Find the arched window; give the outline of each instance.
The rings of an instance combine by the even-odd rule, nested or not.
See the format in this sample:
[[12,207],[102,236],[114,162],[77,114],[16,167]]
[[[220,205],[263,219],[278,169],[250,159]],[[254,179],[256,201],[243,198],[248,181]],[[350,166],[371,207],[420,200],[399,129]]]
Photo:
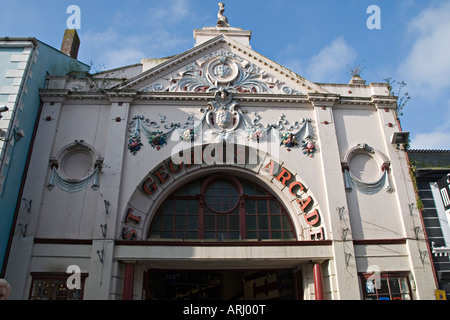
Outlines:
[[148,239],[177,239],[192,240],[196,239],[215,240],[261,240],[265,239],[288,240],[295,240],[296,238],[292,222],[285,209],[274,196],[253,182],[225,174],[218,174],[208,178],[189,183],[172,194],[168,198],[157,211],[149,230]]

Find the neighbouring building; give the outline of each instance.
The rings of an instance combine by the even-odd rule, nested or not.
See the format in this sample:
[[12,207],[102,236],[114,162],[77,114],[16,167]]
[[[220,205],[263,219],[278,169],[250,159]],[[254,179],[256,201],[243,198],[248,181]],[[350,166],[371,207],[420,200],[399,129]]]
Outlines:
[[450,297],[450,261],[449,257],[450,251],[450,200],[449,196],[450,192],[450,150],[409,150],[408,153],[413,170],[417,183],[417,191],[421,201],[420,207],[422,212],[423,220],[429,246],[432,256],[434,272],[439,285],[439,289],[445,292],[445,297]]
[[437,286],[419,211],[410,207],[416,197],[403,144],[406,135],[399,126],[396,114],[397,99],[391,95],[386,83],[367,83],[356,75],[346,84],[311,82],[254,51],[250,44],[252,32],[229,26],[221,10],[217,26],[194,30],[195,47],[167,59],[144,59],[138,64],[83,77],[48,75],[48,85],[39,92],[43,105],[23,195],[34,202],[29,211],[22,202],[16,224],[28,225],[26,236],[14,234],[6,276],[13,288],[12,299],[112,299],[161,300],[220,299],[224,300],[283,299],[316,300],[407,299],[434,299]]
[[[88,71],[90,67],[65,54],[34,38],[0,37],[0,106],[1,110],[0,129],[0,272],[0,277],[4,275],[9,246],[12,239],[11,228],[18,213],[17,209],[23,202],[25,211],[28,215],[32,206],[32,200],[22,196],[22,186],[28,170],[28,159],[30,155],[30,147],[33,142],[36,124],[42,108],[39,90],[44,88],[47,80],[47,75],[65,75],[72,71]],[[21,236],[27,235],[27,224],[16,225],[15,234]],[[40,207],[36,201],[34,205]]]

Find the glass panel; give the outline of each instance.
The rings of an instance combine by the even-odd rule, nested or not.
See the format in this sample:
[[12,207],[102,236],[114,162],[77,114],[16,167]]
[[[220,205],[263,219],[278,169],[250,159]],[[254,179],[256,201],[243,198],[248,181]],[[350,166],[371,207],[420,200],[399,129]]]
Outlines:
[[207,215],[209,216],[205,216],[205,230],[215,230],[215,216],[213,216]]
[[244,182],[242,183],[243,189],[244,194],[250,195],[254,195],[255,193],[255,189],[254,185],[251,184],[247,182]]
[[162,214],[173,214],[173,202],[175,201],[171,200],[168,200],[163,206],[161,210]]
[[253,232],[247,231],[246,234],[247,239],[257,239],[257,232]]
[[154,220],[153,222],[152,229],[155,230],[155,229],[158,230],[161,228],[161,223],[162,219],[160,215],[157,215]]
[[198,200],[189,200],[188,203],[188,214],[191,215],[198,215]]
[[215,233],[216,232],[205,232],[204,234],[204,238],[207,239],[214,239],[216,238]]
[[280,207],[278,203],[274,200],[269,200],[270,212],[272,214],[279,214],[280,212]]
[[187,237],[187,239],[198,239],[198,233],[196,232],[188,232]]
[[246,226],[247,230],[251,231],[255,231],[257,230],[256,225],[256,216],[247,216],[246,219]]
[[175,239],[185,239],[185,232],[175,232]]
[[172,238],[173,236],[173,232],[171,231],[163,231],[165,232],[161,232],[161,238],[168,239]]
[[217,230],[227,230],[227,216],[225,215],[218,215],[217,220]]
[[256,214],[256,202],[253,200],[247,200],[246,203],[246,213],[249,214]]
[[262,215],[264,216],[259,215],[258,218],[258,230],[269,230],[268,220],[268,216]]
[[271,216],[271,226],[272,230],[281,230],[281,216]]
[[175,227],[177,231],[182,231],[186,229],[186,216],[177,216],[176,218],[176,222]]
[[172,230],[173,228],[173,217],[171,216],[163,216],[162,225],[162,229],[165,230]]
[[400,290],[399,279],[397,278],[392,278],[388,280],[390,281],[389,282],[390,290],[391,294],[396,294],[401,292]]
[[265,239],[269,239],[269,232],[267,231],[263,231],[265,232],[259,232],[258,239],[261,240]]
[[378,294],[382,294],[386,293],[389,294],[388,282],[387,279],[381,279],[380,282],[380,289],[378,289]]
[[284,239],[295,239],[294,234],[293,232],[284,232]]
[[189,231],[193,231],[198,230],[198,217],[196,216],[189,216],[188,219],[188,229]]
[[268,213],[267,204],[267,200],[257,200],[257,204],[258,214],[266,214]]
[[290,223],[290,219],[286,216],[285,215],[283,216],[282,217],[283,230],[292,230],[291,224]]
[[239,216],[237,215],[231,215],[233,216],[229,216],[229,229],[232,230],[239,230]]
[[176,214],[178,215],[182,214],[182,215],[186,214],[186,200],[176,200]]
[[200,194],[201,190],[201,181],[197,181],[190,184],[188,190],[188,195],[194,196],[198,194]]
[[281,239],[283,238],[282,233],[281,231],[272,231],[272,239]]
[[231,240],[240,240],[240,232],[230,232],[230,235],[229,236]]
[[409,288],[408,286],[407,279],[405,278],[400,278],[401,290],[401,292],[409,292]]
[[238,195],[238,191],[235,186],[231,182],[224,180],[220,180],[211,183],[205,193],[205,200],[208,206],[214,210],[220,212],[226,212],[232,209],[237,203],[239,199]]

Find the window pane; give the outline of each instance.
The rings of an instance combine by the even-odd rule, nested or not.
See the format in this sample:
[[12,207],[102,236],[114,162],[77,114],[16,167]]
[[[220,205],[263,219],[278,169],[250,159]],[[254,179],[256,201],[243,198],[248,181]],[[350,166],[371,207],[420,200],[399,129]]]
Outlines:
[[198,217],[196,216],[189,216],[188,219],[188,230],[190,231],[194,231],[198,229]]
[[218,215],[217,220],[217,230],[227,230],[227,216],[225,215]]
[[186,200],[176,200],[176,214],[178,215],[182,214],[182,215],[186,214]]
[[192,195],[193,196],[199,194],[200,194],[201,190],[201,181],[197,181],[190,184],[188,190],[188,195]]
[[281,216],[271,216],[271,226],[272,230],[281,230]]
[[186,229],[186,217],[184,216],[177,216],[176,219],[176,230],[178,231],[182,231]]
[[261,230],[269,230],[268,220],[268,216],[263,215],[259,215],[258,218],[258,229]]
[[238,232],[230,232],[230,235],[229,233],[230,240],[240,240],[240,233]]
[[295,239],[294,234],[293,232],[284,232],[284,239]]
[[388,283],[387,279],[381,279],[380,282],[381,286],[380,284],[380,289],[378,289],[378,294],[382,294],[386,293],[388,294],[389,292]]
[[258,214],[266,214],[268,213],[267,206],[267,200],[258,200],[257,203]]
[[280,231],[273,231],[272,234],[272,239],[282,239],[282,232]]
[[256,216],[247,216],[246,219],[246,226],[247,230],[251,231],[255,231],[257,230],[256,223]]
[[283,231],[284,230],[292,230],[292,229],[289,218],[286,216],[282,216]]
[[254,200],[247,200],[246,203],[246,213],[249,214],[256,214],[256,204]]
[[246,234],[247,239],[257,239],[257,232],[253,232],[247,231]]
[[396,294],[401,292],[400,289],[399,283],[399,279],[397,278],[391,278],[390,280],[389,278],[389,283],[391,294]]
[[274,200],[270,200],[272,201],[269,201],[270,211],[271,214],[279,214],[280,212],[280,207],[278,203]]
[[170,200],[166,202],[163,206],[161,210],[162,214],[173,214],[173,200]]
[[207,239],[213,239],[217,238],[215,236],[215,232],[205,232],[204,234],[204,238]]
[[198,239],[198,233],[196,232],[188,232],[187,235],[187,239]]
[[173,228],[173,217],[171,216],[163,216],[162,225],[163,223],[162,228],[164,230],[172,230]]
[[232,230],[239,230],[239,216],[237,215],[231,215],[233,216],[229,216],[229,229]]
[[188,203],[188,214],[191,215],[198,215],[198,200],[189,200]]
[[269,232],[267,231],[262,231],[264,232],[259,232],[258,237],[259,240],[268,239],[269,239]]
[[209,216],[205,216],[205,225],[204,225],[206,230],[215,230],[215,216],[213,216],[207,215]]

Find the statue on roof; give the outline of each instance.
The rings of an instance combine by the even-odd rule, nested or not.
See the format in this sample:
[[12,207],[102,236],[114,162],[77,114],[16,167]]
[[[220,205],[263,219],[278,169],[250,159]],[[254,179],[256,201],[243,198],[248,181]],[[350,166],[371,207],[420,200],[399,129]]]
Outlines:
[[230,25],[228,22],[228,21],[227,17],[223,14],[225,10],[225,4],[221,2],[221,3],[218,4],[220,9],[218,15],[217,27],[230,27]]

